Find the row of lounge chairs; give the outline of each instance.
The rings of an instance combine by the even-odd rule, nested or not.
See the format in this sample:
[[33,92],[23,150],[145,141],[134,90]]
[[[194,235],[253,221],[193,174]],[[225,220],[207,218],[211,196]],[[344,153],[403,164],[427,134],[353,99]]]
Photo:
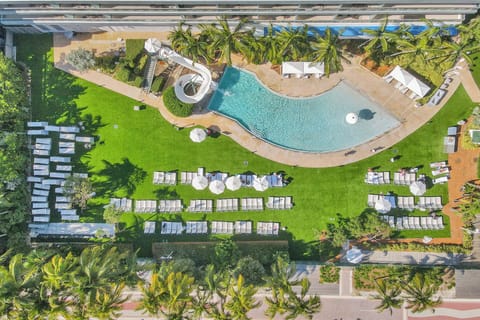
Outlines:
[[[160,233],[168,235],[181,235],[184,230],[186,234],[208,234],[208,221],[187,221],[185,226],[180,222],[162,221]],[[252,221],[211,221],[210,224],[211,228],[210,230],[211,234],[252,234]],[[262,235],[278,235],[279,229],[279,223],[275,222],[257,222],[257,234]],[[156,221],[145,221],[144,228],[144,233],[149,234],[155,233]]]
[[186,230],[185,228],[186,234],[207,234],[208,232],[208,226],[207,221],[187,221],[186,224]]
[[365,177],[365,183],[372,184],[389,184],[390,182],[390,172],[386,171],[388,172],[367,172],[366,176]]
[[[391,204],[393,208],[397,207],[401,209],[412,211],[418,209],[423,211],[428,209],[431,210],[439,210],[443,208],[442,201],[440,196],[436,196],[418,197],[418,201],[415,205],[413,196],[400,196],[396,197],[388,194],[388,197],[393,197],[395,200],[395,205]],[[374,207],[376,202],[387,196],[375,194],[369,194],[368,196],[367,205],[370,207]]]
[[435,217],[426,216],[422,217],[401,217],[387,216],[383,216],[384,220],[389,223],[390,227],[400,230],[435,230],[444,229],[443,219],[441,216]]
[[397,185],[410,185],[414,182],[416,181],[416,173],[408,172],[395,172],[394,174],[394,178],[393,183]]
[[117,210],[124,212],[131,212],[132,210],[132,205],[133,201],[131,199],[123,198],[111,198],[110,201],[110,205],[111,205]]
[[157,211],[157,201],[155,200],[135,200],[135,206],[134,211],[137,213],[153,213]]
[[182,234],[183,230],[184,230],[183,226],[181,222],[169,222],[163,221],[165,222],[162,222],[161,234],[175,234],[177,235]]
[[178,200],[159,200],[159,202],[158,211],[162,213],[169,212],[180,212],[183,210],[183,206],[180,199],[176,199]]
[[[213,200],[202,199],[198,200],[191,200],[189,205],[185,210],[189,212],[213,212],[215,208],[215,212],[230,212],[242,210],[243,211],[261,211],[264,209],[263,202],[263,198],[243,198],[239,200],[238,198],[230,198],[226,199],[217,199],[215,207],[213,205]],[[109,205],[123,212],[131,212],[133,208],[135,213],[151,213],[158,212],[162,213],[177,212],[182,212],[184,208],[180,199],[172,200],[159,200],[157,205],[157,200],[136,200],[134,207],[132,199],[122,198],[111,198]],[[268,197],[267,209],[291,209],[293,206],[292,197],[289,196],[285,197]],[[41,197],[46,200],[47,197]]]
[[237,198],[232,198],[234,199],[217,199],[216,206],[216,211],[219,212],[238,211],[239,202]]
[[275,222],[258,222],[257,225],[257,234],[262,235],[278,235],[279,229],[279,223]]
[[159,184],[176,185],[177,181],[177,173],[174,171],[170,172],[154,172],[153,177],[153,184]]
[[266,205],[267,208],[272,209],[278,209],[282,210],[287,209],[291,209],[293,206],[292,201],[292,197],[288,196],[284,197],[268,197],[268,201]]

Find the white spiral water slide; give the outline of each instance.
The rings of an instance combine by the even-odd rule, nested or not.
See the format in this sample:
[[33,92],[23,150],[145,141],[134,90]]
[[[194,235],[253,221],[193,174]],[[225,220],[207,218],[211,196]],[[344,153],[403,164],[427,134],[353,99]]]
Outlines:
[[[145,43],[145,49],[149,52],[158,54],[159,59],[168,59],[185,67],[197,73],[195,74],[187,74],[180,77],[176,82],[174,86],[175,94],[180,101],[187,103],[196,103],[202,100],[214,83],[212,82],[211,73],[204,65],[197,63],[180,55],[173,50],[162,45],[160,41],[156,39],[150,38]],[[187,95],[185,92],[185,87],[193,83],[199,85],[198,90],[192,95]]]

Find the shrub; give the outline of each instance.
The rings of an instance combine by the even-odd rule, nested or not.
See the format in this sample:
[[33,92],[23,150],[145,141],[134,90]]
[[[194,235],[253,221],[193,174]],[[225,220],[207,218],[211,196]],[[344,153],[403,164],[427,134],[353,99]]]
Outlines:
[[85,71],[91,68],[95,65],[95,61],[93,53],[83,48],[78,48],[80,49],[73,50],[69,52],[66,56],[66,61],[72,65],[75,68],[80,71]]
[[225,239],[215,245],[215,249],[214,263],[219,270],[229,269],[233,267],[240,256],[240,252],[236,243],[229,239]]
[[95,57],[95,65],[102,70],[107,72],[111,72],[115,69],[116,65],[115,63],[118,59],[119,58],[113,55],[107,55],[103,56]]
[[126,59],[131,61],[135,61],[140,54],[144,52],[144,47],[145,39],[127,39],[126,42]]
[[143,77],[141,76],[136,76],[133,82],[134,86],[139,87],[141,87],[143,83]]
[[148,56],[145,54],[143,54],[138,60],[138,61],[135,65],[134,69],[134,73],[138,75],[143,75],[143,72],[146,64],[148,60]]
[[169,87],[164,91],[163,96],[163,101],[167,109],[174,115],[180,117],[187,117],[191,115],[193,110],[193,104],[190,104],[182,102],[176,97],[173,87]]
[[118,69],[115,74],[115,77],[119,80],[123,82],[127,82],[130,81],[131,75],[131,70],[126,67],[125,65],[121,65]]
[[319,282],[322,283],[338,283],[339,279],[339,274],[340,268],[332,264],[327,264],[329,265],[322,265],[320,268],[320,277]]
[[235,278],[241,274],[244,278],[245,282],[247,285],[251,284],[256,286],[261,284],[265,275],[265,270],[262,264],[257,260],[250,257],[244,257],[239,260],[234,271]]
[[161,91],[165,83],[165,78],[161,77],[156,77],[153,82],[151,86],[151,91],[155,93],[157,93]]

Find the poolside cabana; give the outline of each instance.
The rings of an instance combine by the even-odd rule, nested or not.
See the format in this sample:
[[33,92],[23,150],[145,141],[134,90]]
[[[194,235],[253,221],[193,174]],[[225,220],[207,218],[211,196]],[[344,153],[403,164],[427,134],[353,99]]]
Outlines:
[[431,88],[404,69],[397,65],[390,73],[385,79],[392,78],[396,80],[405,88],[407,88],[414,93],[419,97],[423,97],[429,92]]
[[324,75],[324,65],[323,63],[305,62],[304,63],[304,74],[311,74],[315,76],[316,77],[320,77]]
[[430,90],[430,89],[431,88],[421,81],[415,78],[414,79],[410,81],[407,85],[408,89],[415,93],[416,95],[420,97],[424,97]]
[[401,83],[402,85],[407,86],[407,85],[410,81],[414,79],[414,77],[408,72],[399,66],[397,65],[390,73],[388,76],[390,76],[394,79]]
[[282,75],[285,76],[294,75],[299,78],[305,75],[313,75],[318,78],[324,75],[324,63],[308,62],[282,62]]
[[285,76],[290,75],[294,75],[298,77],[300,77],[304,75],[304,62],[282,62],[282,75]]

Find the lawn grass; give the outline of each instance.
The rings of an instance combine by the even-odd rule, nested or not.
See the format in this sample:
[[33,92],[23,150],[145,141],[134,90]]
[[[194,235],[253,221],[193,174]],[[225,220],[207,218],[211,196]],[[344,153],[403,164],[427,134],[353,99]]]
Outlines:
[[[295,204],[293,210],[283,211],[243,212],[200,214],[195,213],[143,215],[125,214],[122,219],[123,226],[126,230],[119,239],[133,242],[138,247],[144,248],[143,254],[148,255],[151,242],[166,239],[160,235],[144,236],[142,223],[144,219],[155,220],[226,220],[279,221],[287,230],[280,237],[289,240],[292,257],[296,259],[314,258],[318,253],[317,245],[318,234],[330,223],[335,222],[337,212],[345,216],[355,217],[365,210],[368,193],[392,192],[399,195],[409,195],[408,187],[389,185],[366,185],[363,180],[368,168],[374,167],[381,171],[395,171],[403,167],[420,167],[419,173],[430,175],[429,162],[444,160],[448,157],[443,152],[443,137],[446,133],[447,127],[468,116],[474,106],[461,86],[451,99],[430,122],[396,145],[367,159],[350,165],[323,169],[312,169],[287,166],[259,157],[243,148],[227,137],[210,138],[200,144],[191,143],[188,136],[190,129],[178,130],[162,118],[158,110],[148,107],[138,112],[132,109],[138,102],[52,68],[52,40],[50,35],[18,35],[16,39],[17,59],[28,64],[32,71],[32,99],[33,119],[48,121],[52,123],[77,123],[82,120],[86,128],[85,134],[99,137],[95,148],[78,153],[75,172],[88,171],[92,177],[97,194],[81,221],[102,221],[103,206],[111,196],[139,199],[181,198],[185,205],[192,199],[238,198],[245,197],[292,196]],[[196,171],[198,167],[205,167],[208,172],[218,170],[235,174],[249,171],[258,174],[282,171],[293,180],[286,188],[270,189],[263,193],[244,188],[236,192],[227,191],[219,197],[207,191],[196,191],[191,186],[179,185],[172,187],[156,186],[152,184],[153,171]],[[406,231],[398,233],[398,237],[422,237],[426,234],[436,237],[450,236],[447,219],[447,229],[439,231]],[[427,190],[426,195],[442,196],[444,203],[447,198],[447,185],[437,185]],[[400,159],[393,163],[388,160],[394,156]]]

